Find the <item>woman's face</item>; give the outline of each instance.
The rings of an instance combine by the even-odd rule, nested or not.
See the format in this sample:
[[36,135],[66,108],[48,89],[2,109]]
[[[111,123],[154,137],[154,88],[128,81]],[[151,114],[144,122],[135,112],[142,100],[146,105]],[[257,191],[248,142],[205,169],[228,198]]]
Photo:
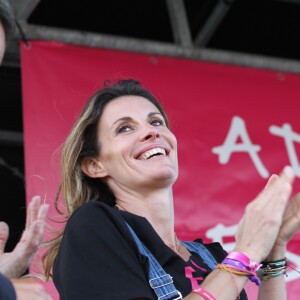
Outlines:
[[98,158],[98,163],[104,171],[102,176],[114,192],[118,187],[124,189],[165,187],[172,185],[177,178],[178,174],[177,151],[177,142],[173,133],[166,127],[164,119],[155,105],[143,97],[135,96],[124,96],[114,100],[107,104],[104,110],[98,126],[98,141],[100,145],[100,154]]

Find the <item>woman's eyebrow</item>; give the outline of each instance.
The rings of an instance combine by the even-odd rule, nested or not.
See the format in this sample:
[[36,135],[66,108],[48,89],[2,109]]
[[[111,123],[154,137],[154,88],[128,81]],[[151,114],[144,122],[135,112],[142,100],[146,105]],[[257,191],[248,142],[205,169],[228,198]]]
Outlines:
[[113,123],[111,127],[112,127],[117,123],[121,121],[129,121],[133,120],[133,118],[128,116],[124,116],[124,117],[118,119]]
[[[123,116],[125,117],[122,117],[116,120],[112,125],[112,126],[121,121],[132,121],[133,119],[134,118],[127,116]],[[154,116],[154,115],[158,115],[162,116],[160,112],[152,112],[148,113],[148,118]]]
[[163,117],[161,113],[159,112],[150,112],[148,115],[148,117],[152,117],[154,115],[161,115],[159,116]]

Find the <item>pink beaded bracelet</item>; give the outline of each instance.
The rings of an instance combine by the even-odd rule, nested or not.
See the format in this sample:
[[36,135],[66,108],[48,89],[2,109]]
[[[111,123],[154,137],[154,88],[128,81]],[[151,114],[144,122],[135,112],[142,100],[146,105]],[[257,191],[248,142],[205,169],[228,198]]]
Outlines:
[[198,287],[198,288],[192,290],[192,292],[193,292],[201,296],[206,300],[216,300],[216,298],[209,293],[209,292],[202,288]]

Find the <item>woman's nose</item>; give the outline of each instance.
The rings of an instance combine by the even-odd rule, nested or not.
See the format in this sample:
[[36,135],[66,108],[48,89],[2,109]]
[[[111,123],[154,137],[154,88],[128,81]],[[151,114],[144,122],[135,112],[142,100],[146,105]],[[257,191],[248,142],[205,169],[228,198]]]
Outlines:
[[160,135],[157,127],[154,126],[150,124],[147,124],[143,129],[142,135],[141,136],[141,140],[150,140],[158,138]]

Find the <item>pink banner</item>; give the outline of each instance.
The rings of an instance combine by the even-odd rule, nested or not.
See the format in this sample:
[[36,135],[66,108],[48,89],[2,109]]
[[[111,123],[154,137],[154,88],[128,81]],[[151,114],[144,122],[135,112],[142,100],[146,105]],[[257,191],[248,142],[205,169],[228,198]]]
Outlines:
[[[263,187],[271,173],[279,173],[283,166],[288,164],[292,166],[297,175],[295,191],[300,190],[300,165],[299,161],[300,141],[299,104],[300,94],[300,76],[275,72],[172,58],[72,46],[50,42],[31,42],[29,47],[21,46],[24,122],[27,199],[37,194],[43,195],[51,207],[51,218],[60,219],[52,206],[59,182],[59,151],[64,139],[84,104],[93,92],[102,86],[103,81],[107,79],[135,78],[141,81],[163,104],[169,116],[171,127],[178,138],[180,172],[178,181],[175,185],[176,230],[181,239],[193,239],[201,236],[205,241],[221,241],[227,251],[232,248],[237,224],[243,213],[245,205],[255,197]],[[287,277],[288,299],[295,300],[299,298],[300,288],[300,274],[289,268]],[[300,269],[300,233],[289,243],[288,258],[293,267]],[[256,288],[248,284],[249,299],[255,299]]]

